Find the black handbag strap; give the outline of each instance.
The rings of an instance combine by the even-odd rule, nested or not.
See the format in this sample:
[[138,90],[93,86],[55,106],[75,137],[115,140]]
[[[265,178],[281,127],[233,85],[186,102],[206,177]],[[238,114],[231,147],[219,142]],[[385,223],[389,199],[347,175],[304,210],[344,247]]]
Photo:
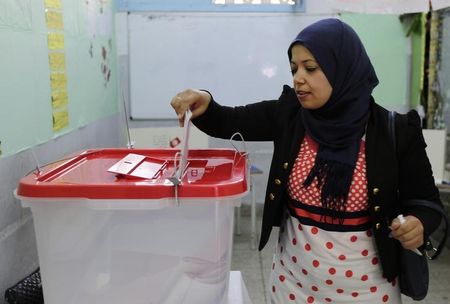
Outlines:
[[395,129],[395,117],[396,113],[395,111],[391,111],[390,110],[388,119],[389,121],[388,128],[389,134],[395,154],[397,154],[397,145]]
[[[434,248],[430,240],[426,240],[425,244],[425,248],[428,258],[432,260],[438,257],[445,245],[448,236],[449,226],[449,219],[447,214],[443,207],[431,202],[425,200],[415,199],[410,199],[405,203],[409,206],[417,206],[426,207],[431,209],[439,213],[444,220],[445,226],[444,234],[437,248]],[[395,129],[395,119],[396,111],[390,111],[388,119],[389,121],[388,126],[388,130],[390,138],[392,142],[394,152],[397,154],[397,145]],[[434,250],[434,254],[430,255],[429,252]]]

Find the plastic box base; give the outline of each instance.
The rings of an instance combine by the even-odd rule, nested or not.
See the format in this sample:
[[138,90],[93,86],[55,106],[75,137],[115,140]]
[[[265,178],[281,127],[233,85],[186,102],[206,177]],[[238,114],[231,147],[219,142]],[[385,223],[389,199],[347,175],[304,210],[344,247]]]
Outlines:
[[91,200],[51,200],[47,201],[40,199],[24,203],[32,208],[45,298],[45,304],[124,304],[168,304],[195,303],[216,304],[227,303],[228,286],[231,258],[234,206],[240,203],[240,200],[229,199],[215,200],[182,200],[179,207],[173,201],[168,203],[166,208],[149,210],[144,207],[153,201],[141,201],[136,208],[135,200],[128,201],[122,200],[118,206],[135,206],[133,209],[114,208],[114,203],[104,201],[105,209],[97,208],[103,203],[100,199],[93,204]]

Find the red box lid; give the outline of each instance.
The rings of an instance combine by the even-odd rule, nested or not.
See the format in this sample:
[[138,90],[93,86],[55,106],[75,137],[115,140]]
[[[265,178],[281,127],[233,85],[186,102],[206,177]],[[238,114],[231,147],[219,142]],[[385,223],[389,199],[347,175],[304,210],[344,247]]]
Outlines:
[[[173,176],[175,170],[174,163],[175,154],[180,151],[176,149],[122,149],[105,149],[87,150],[70,159],[57,162],[42,168],[40,173],[31,173],[21,179],[16,193],[22,197],[45,198],[129,199],[149,199],[174,198],[175,192],[175,187],[169,178]],[[242,194],[248,190],[247,179],[247,159],[245,155],[232,149],[205,149],[201,150],[189,150],[188,163],[182,179],[178,189],[178,198],[191,198],[224,197]],[[107,171],[117,169],[117,164],[131,153],[140,156],[139,163],[134,164],[122,174]]]

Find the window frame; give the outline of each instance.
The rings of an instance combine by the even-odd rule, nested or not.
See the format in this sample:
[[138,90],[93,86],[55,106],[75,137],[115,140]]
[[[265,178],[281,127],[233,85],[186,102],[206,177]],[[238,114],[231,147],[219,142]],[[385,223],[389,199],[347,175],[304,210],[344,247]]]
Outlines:
[[296,2],[294,5],[282,4],[216,4],[212,3],[212,0],[154,0],[116,0],[117,10],[119,12],[219,12],[239,12],[244,13],[249,12],[272,13],[287,13],[291,12],[296,13],[301,13],[305,11],[305,0],[293,0]]

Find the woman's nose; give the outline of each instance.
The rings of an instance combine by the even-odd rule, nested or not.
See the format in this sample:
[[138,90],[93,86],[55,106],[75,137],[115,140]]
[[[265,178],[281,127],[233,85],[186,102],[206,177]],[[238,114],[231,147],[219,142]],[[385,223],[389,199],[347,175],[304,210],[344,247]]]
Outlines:
[[299,71],[297,71],[294,75],[294,83],[303,84],[305,83],[305,79],[301,72]]

